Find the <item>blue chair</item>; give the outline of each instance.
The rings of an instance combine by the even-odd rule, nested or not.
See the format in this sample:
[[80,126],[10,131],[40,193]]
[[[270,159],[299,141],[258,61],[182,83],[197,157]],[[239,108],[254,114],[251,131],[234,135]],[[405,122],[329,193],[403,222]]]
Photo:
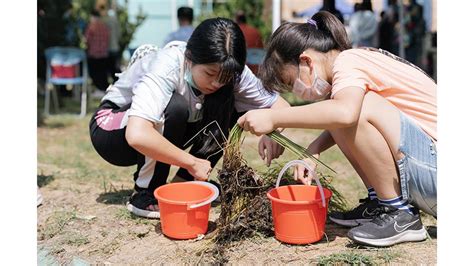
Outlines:
[[[79,48],[73,47],[50,47],[45,50],[46,62],[47,66],[46,71],[46,83],[45,98],[44,115],[49,115],[51,93],[53,96],[53,103],[56,113],[59,106],[57,93],[54,85],[80,85],[80,92],[81,110],[79,115],[82,119],[86,114],[87,102],[87,86],[88,78],[87,59],[85,51]],[[82,70],[78,67],[82,64]]]

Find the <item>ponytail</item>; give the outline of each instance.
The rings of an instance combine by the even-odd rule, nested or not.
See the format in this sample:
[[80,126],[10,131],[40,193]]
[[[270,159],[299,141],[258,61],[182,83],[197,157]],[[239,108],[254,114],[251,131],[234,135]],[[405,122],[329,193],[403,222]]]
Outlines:
[[352,48],[344,26],[338,18],[330,13],[326,11],[320,11],[312,16],[311,18],[316,24],[318,29],[326,32],[330,34],[336,45],[337,49],[341,51],[346,50]]
[[282,74],[283,66],[287,64],[298,65],[300,53],[310,48],[322,53],[326,53],[332,50],[337,50],[342,51],[352,48],[344,26],[337,17],[326,11],[320,11],[313,15],[311,19],[306,23],[283,23],[272,35],[267,45],[267,53],[263,63],[259,69],[259,76],[264,86],[268,90],[285,91],[290,90],[282,80]]

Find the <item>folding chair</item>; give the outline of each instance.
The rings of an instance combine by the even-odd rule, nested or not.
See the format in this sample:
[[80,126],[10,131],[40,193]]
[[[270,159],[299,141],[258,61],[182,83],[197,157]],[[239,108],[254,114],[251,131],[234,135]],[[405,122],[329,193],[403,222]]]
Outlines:
[[[53,103],[56,113],[59,107],[57,93],[54,85],[81,85],[81,93],[80,97],[81,105],[81,110],[79,115],[82,119],[86,114],[87,102],[87,83],[88,79],[87,60],[85,51],[79,48],[71,47],[49,47],[45,52],[47,66],[46,71],[46,81],[45,100],[44,113],[47,117],[49,114],[51,93],[53,96]],[[82,63],[82,69],[79,67]]]

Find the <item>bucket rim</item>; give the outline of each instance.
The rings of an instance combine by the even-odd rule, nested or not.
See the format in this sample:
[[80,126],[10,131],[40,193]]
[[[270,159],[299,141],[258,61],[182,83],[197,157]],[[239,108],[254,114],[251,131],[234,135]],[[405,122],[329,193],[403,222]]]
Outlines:
[[[185,206],[203,202],[208,200],[213,196],[213,192],[212,189],[206,186],[202,185],[198,183],[184,182],[180,182],[176,183],[172,183],[166,184],[155,189],[153,194],[158,201],[159,202],[161,201],[168,204],[181,205]],[[209,196],[205,198],[197,200],[185,201],[179,201],[167,199],[162,197],[158,195],[159,190],[163,188],[164,187],[177,186],[181,186],[184,185],[192,185],[199,186],[203,187],[207,189],[211,192]]]
[[[280,203],[290,205],[304,205],[311,204],[322,203],[322,197],[319,199],[315,200],[297,201],[293,201],[283,200],[275,197],[271,195],[271,192],[280,188],[282,188],[290,186],[309,186],[307,185],[289,185],[287,186],[282,186],[275,188],[274,188],[267,192],[267,197],[272,201],[274,201]],[[327,188],[323,187],[324,195],[324,199],[326,200],[331,198],[333,193],[332,191]]]

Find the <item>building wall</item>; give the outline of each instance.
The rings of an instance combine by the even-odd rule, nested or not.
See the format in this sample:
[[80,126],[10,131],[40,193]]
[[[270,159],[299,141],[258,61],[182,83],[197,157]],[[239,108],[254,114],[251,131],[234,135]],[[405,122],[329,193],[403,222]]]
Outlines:
[[130,0],[126,1],[122,0],[122,4],[128,5],[129,17],[134,18],[139,12],[141,10],[147,15],[147,19],[144,22],[138,29],[134,37],[129,46],[132,49],[144,44],[153,44],[161,47],[163,46],[163,42],[167,34],[177,29],[178,28],[177,15],[177,9],[182,6],[188,6],[193,7],[195,19],[200,14],[201,0]]

